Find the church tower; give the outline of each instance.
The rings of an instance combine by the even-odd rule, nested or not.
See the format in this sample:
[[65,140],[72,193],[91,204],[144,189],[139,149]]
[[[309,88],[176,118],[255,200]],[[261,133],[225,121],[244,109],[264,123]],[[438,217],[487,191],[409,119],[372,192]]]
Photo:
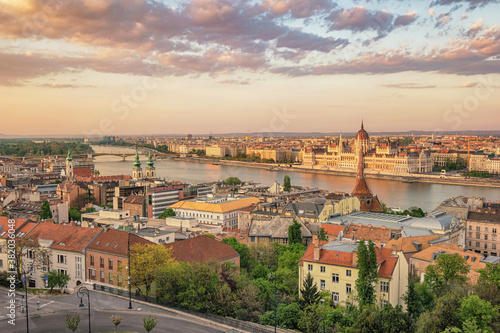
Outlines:
[[154,162],[152,158],[151,152],[149,152],[149,153],[146,170],[146,178],[154,178],[156,177],[155,172]]
[[364,173],[364,165],[363,150],[360,142],[358,142],[358,166],[356,178],[356,183],[352,193],[352,196],[358,197],[360,204],[360,210],[368,212],[383,212],[383,209],[377,197],[373,195],[366,182],[366,179]]
[[361,149],[363,153],[367,153],[370,149],[369,140],[369,136],[367,132],[364,129],[363,120],[361,123],[361,128],[357,133],[355,138],[357,147],[361,147]]
[[72,158],[69,150],[68,149],[68,154],[66,160],[66,171],[65,169],[66,174],[66,178],[68,181],[72,181],[74,176],[74,168]]
[[141,161],[140,163],[138,152],[136,148],[136,153],[135,160],[133,164],[134,165],[133,170],[133,179],[142,179],[143,177],[143,171],[141,167]]

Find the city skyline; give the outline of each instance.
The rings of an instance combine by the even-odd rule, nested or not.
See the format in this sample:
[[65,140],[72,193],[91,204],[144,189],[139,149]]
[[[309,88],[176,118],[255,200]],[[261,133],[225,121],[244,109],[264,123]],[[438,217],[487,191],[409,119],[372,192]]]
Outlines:
[[419,131],[450,132],[499,129],[498,106],[500,102],[500,27],[494,17],[500,7],[497,0],[429,0],[416,3],[400,1],[348,1],[306,0],[218,1],[207,0],[181,1],[85,1],[78,3],[55,0],[45,5],[35,0],[18,1],[0,0],[0,87],[2,118],[0,133],[7,135],[70,135],[74,136],[209,133],[313,132],[328,133],[357,131],[362,118],[369,132]]

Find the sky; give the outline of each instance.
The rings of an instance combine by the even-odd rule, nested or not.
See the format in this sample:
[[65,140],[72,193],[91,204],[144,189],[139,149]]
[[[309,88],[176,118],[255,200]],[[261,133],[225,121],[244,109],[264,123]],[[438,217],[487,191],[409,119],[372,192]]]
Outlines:
[[121,0],[0,0],[0,133],[7,135],[55,135],[68,134],[81,136],[271,132],[356,132],[362,119],[367,131],[432,131],[499,130],[500,124],[500,0],[368,0],[346,1],[314,0],[201,0],[184,1]]

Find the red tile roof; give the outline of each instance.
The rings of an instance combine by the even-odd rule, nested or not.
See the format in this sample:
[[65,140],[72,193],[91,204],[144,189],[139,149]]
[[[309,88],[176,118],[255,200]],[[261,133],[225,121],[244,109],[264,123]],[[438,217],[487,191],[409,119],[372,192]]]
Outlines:
[[43,223],[39,223],[26,237],[37,239],[53,240],[53,244],[49,248],[76,252],[83,252],[85,248],[102,230],[102,229],[87,228],[69,225],[54,224],[52,223],[47,222]]
[[[1,235],[4,231],[8,231],[6,233],[1,236],[0,237],[1,238],[7,239],[8,238],[10,234],[8,230],[9,230],[10,227],[8,223],[9,219],[5,216],[0,216],[0,233]],[[27,220],[28,219],[15,218],[11,220],[15,220],[14,227],[15,233],[17,236],[17,234],[24,225]]]
[[145,198],[145,196],[139,195],[129,195],[124,201],[124,203],[135,204],[141,204],[144,202]]
[[105,230],[96,237],[90,244],[87,248],[87,250],[97,251],[107,253],[123,256],[127,256],[128,254],[127,247],[128,249],[128,238],[130,234],[130,245],[137,244],[155,244],[148,240],[138,236],[132,233],[111,229],[108,230]]
[[82,168],[74,168],[73,173],[74,177],[92,177],[94,174],[90,168],[86,167]]
[[321,224],[321,226],[319,227],[323,228],[328,235],[333,235],[337,236],[338,235],[340,231],[344,230],[345,226],[328,224]]
[[212,262],[217,262],[239,257],[239,255],[231,246],[206,236],[205,235],[164,245],[172,249],[172,255],[176,260],[196,264],[200,264]]

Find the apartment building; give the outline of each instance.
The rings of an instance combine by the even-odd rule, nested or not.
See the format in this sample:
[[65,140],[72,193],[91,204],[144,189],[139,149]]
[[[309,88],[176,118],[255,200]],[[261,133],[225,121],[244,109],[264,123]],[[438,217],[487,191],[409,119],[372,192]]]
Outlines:
[[466,248],[476,253],[488,256],[498,256],[500,252],[500,203],[489,203],[482,207],[468,213],[466,224]]

